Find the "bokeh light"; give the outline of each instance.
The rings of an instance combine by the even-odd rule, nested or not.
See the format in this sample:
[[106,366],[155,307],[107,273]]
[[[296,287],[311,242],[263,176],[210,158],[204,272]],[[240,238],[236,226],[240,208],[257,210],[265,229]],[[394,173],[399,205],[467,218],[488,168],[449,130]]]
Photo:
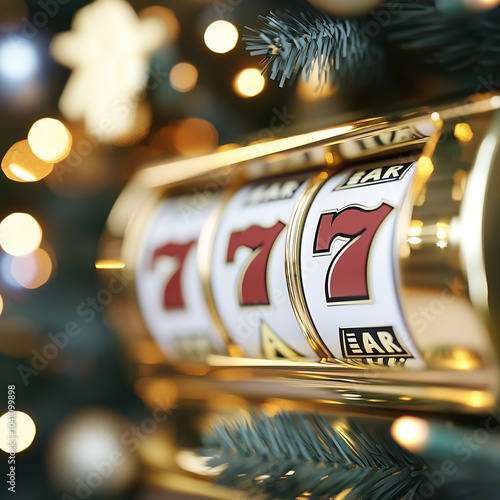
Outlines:
[[12,255],[6,254],[0,255],[0,274],[2,285],[6,285],[12,288],[17,290],[23,288],[19,284],[14,278],[11,273],[11,265],[14,258]]
[[102,260],[97,260],[95,263],[95,268],[98,269],[121,269],[125,268],[125,264],[122,260],[101,259]]
[[70,133],[63,123],[58,120],[50,118],[44,118],[35,122],[28,133],[28,142],[34,154],[42,160],[53,163],[58,162],[64,159],[68,156],[71,149],[72,139]]
[[22,83],[32,78],[37,72],[39,65],[39,56],[33,44],[23,37],[19,36],[13,36],[4,40],[0,46],[0,75],[5,80],[11,83]]
[[177,39],[180,31],[180,26],[176,16],[172,10],[166,7],[158,5],[153,5],[155,6],[150,6],[143,9],[138,13],[139,19],[144,19],[148,17],[153,17],[159,19],[164,22],[166,29],[166,42],[171,42]]
[[466,7],[473,11],[485,11],[490,10],[499,6],[500,4],[500,0],[465,0],[464,3]]
[[428,441],[430,431],[429,428],[429,424],[424,420],[414,417],[405,416],[399,418],[394,421],[391,427],[391,435],[396,442],[405,448],[415,453],[417,453],[424,448]]
[[3,312],[4,304],[3,299],[3,298],[0,294],[0,316]]
[[454,132],[455,137],[461,142],[466,143],[471,141],[473,137],[473,133],[469,124],[467,123],[459,123],[455,125]]
[[186,62],[182,62],[177,64],[171,69],[169,77],[170,83],[173,89],[179,92],[184,93],[189,91],[193,89],[196,85],[198,78],[198,71],[195,66]]
[[21,286],[27,289],[35,289],[40,287],[46,283],[51,276],[53,267],[51,259],[49,255],[45,250],[38,248],[37,250],[24,256],[13,257],[11,264],[10,270],[13,277]]
[[[32,443],[36,434],[36,427],[34,422],[30,416],[23,412],[19,411],[15,411],[12,413],[7,412],[0,417],[0,447],[4,452],[9,453],[12,451],[18,453],[28,448]],[[9,432],[14,429],[15,435],[14,438]]]
[[13,213],[1,221],[0,226],[0,244],[4,251],[13,256],[21,256],[26,255],[34,251],[39,247],[42,237],[42,230],[35,218],[28,214],[24,213]]
[[311,69],[308,80],[301,78],[299,79],[296,90],[298,98],[306,102],[312,102],[332,96],[338,89],[340,85],[333,85],[330,80],[325,81],[323,73],[320,68],[318,63],[316,62]]
[[236,75],[233,84],[234,89],[237,94],[243,97],[252,97],[261,93],[265,85],[265,79],[259,70],[254,68],[247,68]]
[[238,31],[234,25],[227,21],[219,20],[210,24],[205,31],[204,38],[205,43],[210,50],[217,53],[226,53],[234,48],[238,40]]
[[34,182],[42,179],[51,173],[54,167],[53,163],[49,163],[42,160],[34,154],[27,140],[23,140],[16,143],[10,148],[2,160],[1,165],[2,170],[8,179],[18,182]]
[[208,121],[198,118],[191,118],[180,121],[174,131],[173,143],[176,150],[181,154],[187,156],[192,157],[211,152],[217,146],[218,140],[218,133],[214,126]]

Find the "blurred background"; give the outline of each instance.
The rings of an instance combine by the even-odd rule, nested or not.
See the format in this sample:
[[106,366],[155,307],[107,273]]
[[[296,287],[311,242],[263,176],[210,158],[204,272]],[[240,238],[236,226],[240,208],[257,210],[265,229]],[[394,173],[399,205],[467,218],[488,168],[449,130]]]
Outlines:
[[[96,268],[98,242],[112,204],[136,168],[147,161],[210,153],[218,147],[275,138],[415,106],[465,97],[468,93],[495,90],[496,78],[488,69],[484,74],[465,71],[450,75],[447,69],[426,62],[426,56],[417,50],[402,57],[396,48],[386,49],[373,79],[342,86],[329,84],[320,88],[316,77],[283,85],[261,75],[260,58],[250,56],[241,37],[247,32],[244,26],[259,27],[259,16],[296,5],[287,0],[155,0],[1,0],[0,9],[0,153],[2,170],[0,185],[0,415],[7,411],[7,385],[15,385],[15,409],[29,414],[37,429],[33,444],[16,456],[16,492],[19,499],[87,498],[90,483],[94,498],[152,499],[165,497],[141,486],[138,448],[154,436],[157,422],[136,395],[119,342],[102,311],[114,297],[100,288]],[[116,450],[116,466],[107,477],[94,475],[94,467]],[[7,455],[0,455],[0,467],[7,469]]]

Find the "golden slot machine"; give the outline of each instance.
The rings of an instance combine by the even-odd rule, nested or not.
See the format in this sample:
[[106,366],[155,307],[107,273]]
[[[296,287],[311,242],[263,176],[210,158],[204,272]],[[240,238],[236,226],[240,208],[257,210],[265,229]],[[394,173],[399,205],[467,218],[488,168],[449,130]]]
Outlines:
[[373,118],[239,147],[223,147],[206,156],[143,165],[126,185],[110,213],[100,247],[98,266],[103,283],[127,283],[108,309],[111,325],[121,334],[136,392],[153,411],[172,413],[165,428],[164,453],[147,455],[144,480],[171,491],[203,498],[390,499],[431,498],[445,482],[458,492],[470,475],[487,476],[485,463],[498,463],[499,339],[499,177],[500,97],[493,94],[477,94],[463,101]]

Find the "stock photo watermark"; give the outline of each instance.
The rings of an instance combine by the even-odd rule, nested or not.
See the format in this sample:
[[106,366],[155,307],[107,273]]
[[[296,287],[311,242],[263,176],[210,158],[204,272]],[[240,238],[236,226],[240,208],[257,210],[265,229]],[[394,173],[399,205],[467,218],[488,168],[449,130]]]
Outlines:
[[133,276],[113,271],[112,276],[109,280],[106,287],[100,289],[95,296],[88,297],[76,306],[75,313],[78,319],[67,321],[64,326],[59,332],[47,334],[48,340],[40,349],[33,348],[31,351],[32,357],[29,364],[21,363],[18,365],[17,370],[25,386],[28,385],[31,377],[36,376],[48,366],[50,361],[54,360],[59,354],[67,348],[73,338],[77,337],[83,332],[82,323],[89,324],[94,321],[98,313],[102,313],[105,307],[111,303],[114,297],[122,292],[127,287]]

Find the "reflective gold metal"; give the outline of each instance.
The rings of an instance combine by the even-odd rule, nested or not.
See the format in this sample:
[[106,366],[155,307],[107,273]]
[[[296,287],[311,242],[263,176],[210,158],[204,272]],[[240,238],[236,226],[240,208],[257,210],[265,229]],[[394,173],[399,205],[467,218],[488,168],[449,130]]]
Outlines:
[[[388,117],[379,117],[231,150],[225,150],[200,158],[148,165],[139,170],[120,195],[111,212],[101,244],[99,259],[124,262],[124,269],[99,269],[103,283],[121,278],[125,291],[115,296],[108,309],[114,326],[120,333],[135,368],[132,377],[138,381],[167,380],[157,385],[160,399],[162,387],[168,387],[182,411],[194,411],[201,421],[210,411],[227,415],[254,405],[272,413],[277,407],[336,414],[360,414],[390,416],[412,413],[439,417],[484,415],[498,407],[500,395],[500,113],[500,95],[475,95],[465,102]],[[295,362],[242,358],[228,338],[229,356],[210,356],[207,365],[170,365],[155,346],[143,323],[135,295],[135,262],[138,246],[152,210],[169,193],[227,189],[254,179],[295,172],[318,172],[317,181],[300,203],[293,223],[300,229],[300,214],[328,174],[360,160],[364,162],[419,160],[409,212],[397,231],[397,253],[401,277],[399,285],[401,308],[414,341],[427,366],[421,369],[376,367],[354,362]],[[151,473],[151,481],[157,484],[186,478],[178,488],[210,498],[211,493],[202,493],[205,482],[177,469],[168,476]],[[307,314],[299,309],[298,320],[310,343],[322,358],[329,353],[318,337],[310,334]],[[302,303],[296,278],[289,268],[292,302]],[[290,266],[295,258],[299,231],[289,235]],[[212,498],[231,498],[232,492],[222,491]],[[210,239],[207,235],[202,252],[209,253]],[[154,397],[149,389],[146,399],[150,403]],[[207,274],[205,257],[201,269]]]

